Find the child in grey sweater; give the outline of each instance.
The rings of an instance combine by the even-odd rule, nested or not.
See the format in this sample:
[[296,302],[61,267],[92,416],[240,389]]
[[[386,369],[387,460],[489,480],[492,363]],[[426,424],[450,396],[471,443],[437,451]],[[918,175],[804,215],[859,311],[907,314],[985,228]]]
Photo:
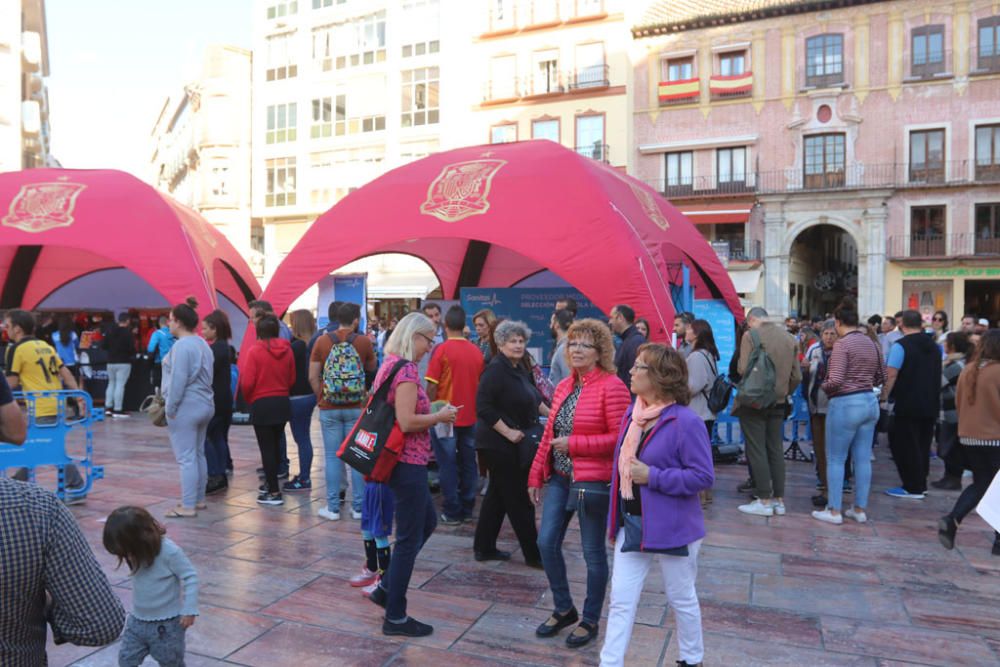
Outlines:
[[164,667],[184,667],[185,630],[192,626],[197,615],[198,580],[196,571],[180,547],[165,536],[165,529],[142,507],[124,506],[115,510],[108,518],[103,533],[104,547],[119,559],[118,566],[124,561],[131,569],[133,588],[133,609],[127,621],[119,652],[119,664],[124,667],[139,666],[148,654]]

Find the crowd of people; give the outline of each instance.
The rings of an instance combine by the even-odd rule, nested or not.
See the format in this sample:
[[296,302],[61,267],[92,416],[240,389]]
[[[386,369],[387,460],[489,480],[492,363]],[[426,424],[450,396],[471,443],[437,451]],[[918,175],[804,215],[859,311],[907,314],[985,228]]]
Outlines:
[[[607,321],[577,317],[577,304],[570,298],[557,303],[549,324],[555,350],[552,360],[535,360],[527,350],[532,333],[528,326],[484,310],[472,314],[473,343],[464,309],[428,303],[374,337],[360,332],[361,306],[340,302],[329,305],[329,325],[318,332],[311,312],[293,311],[285,324],[266,301],[249,304],[255,340],[239,360],[238,392],[246,403],[260,453],[260,505],[281,505],[285,494],[311,492],[313,459],[310,426],[317,407],[324,446],[325,501],[317,514],[337,522],[346,503],[359,526],[359,568],[349,583],[384,611],[383,634],[408,637],[429,636],[434,628],[408,615],[406,594],[415,563],[437,526],[476,522],[471,552],[476,561],[509,561],[513,556],[496,545],[505,517],[515,532],[525,566],[545,571],[554,607],[535,629],[536,637],[551,639],[567,628],[566,647],[579,648],[597,640],[610,579],[610,605],[601,652],[601,665],[623,665],[645,577],[655,561],[661,569],[668,603],[676,615],[680,667],[702,664],[704,649],[696,582],[698,554],[705,531],[703,512],[715,480],[713,466],[714,392],[724,371],[711,324],[686,312],[676,315],[673,344],[649,343],[650,326],[625,303],[614,306]],[[948,332],[946,320],[935,317],[929,331],[917,310],[863,323],[853,302],[846,300],[825,321],[775,323],[761,307],[748,310],[727,375],[738,389],[731,408],[745,440],[749,480],[739,488],[753,496],[738,511],[767,518],[787,514],[783,426],[797,388],[809,406],[816,466],[815,520],[833,524],[868,521],[873,444],[884,429],[901,483],[885,493],[900,500],[920,500],[926,495],[932,441],[945,464],[945,476],[931,486],[958,491],[967,468],[974,478],[940,522],[938,536],[945,548],[953,549],[959,525],[980,500],[1000,467],[1000,329]],[[232,415],[230,325],[221,310],[206,316],[198,336],[197,303],[177,304],[146,348],[158,356],[170,443],[180,469],[181,500],[167,518],[195,518],[209,495],[225,491],[232,466],[227,437]],[[121,650],[121,665],[183,652],[183,634],[197,616],[197,574],[162,525],[141,508],[123,507],[108,517],[103,543],[132,572],[136,598]],[[402,435],[398,461],[385,481],[366,477],[336,456],[372,395],[384,395]],[[46,508],[73,558],[95,583],[92,604],[105,618],[69,641],[100,642],[122,630],[121,605],[106,596],[105,581],[66,510],[4,479],[0,484],[0,507],[19,505],[29,496]],[[35,390],[36,355],[50,359],[50,373],[73,385],[57,354],[33,342],[31,313],[9,311],[5,324],[15,343],[7,380]],[[569,587],[565,551],[580,548],[587,572],[585,597],[579,610]],[[0,658],[23,655],[37,640],[29,630],[11,647],[0,640]],[[285,425],[298,446],[298,473],[290,477]],[[441,505],[432,498],[427,465],[435,460]],[[0,512],[0,540],[22,519]],[[39,597],[20,616],[37,628]],[[20,621],[0,610],[0,636]],[[579,547],[564,543],[573,520],[580,529]],[[4,438],[16,442],[16,428],[3,422]],[[0,386],[0,419],[11,401]],[[485,488],[478,514],[474,509],[484,481]],[[992,551],[1000,556],[1000,534]],[[614,545],[609,568],[607,543]]]

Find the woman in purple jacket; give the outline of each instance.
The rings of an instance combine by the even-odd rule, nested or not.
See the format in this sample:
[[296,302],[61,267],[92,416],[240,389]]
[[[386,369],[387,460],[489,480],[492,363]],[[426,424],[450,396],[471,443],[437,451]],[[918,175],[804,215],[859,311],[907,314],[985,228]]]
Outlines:
[[600,664],[604,667],[623,666],[642,587],[650,567],[657,560],[662,571],[668,603],[675,611],[679,648],[678,667],[700,666],[704,654],[700,608],[695,588],[697,556],[705,530],[698,492],[712,487],[714,480],[711,446],[702,419],[686,406],[689,401],[687,366],[680,353],[662,344],[643,344],[631,372],[631,389],[637,400],[626,414],[616,452],[611,486],[612,500],[609,515],[609,536],[615,547],[609,616]]

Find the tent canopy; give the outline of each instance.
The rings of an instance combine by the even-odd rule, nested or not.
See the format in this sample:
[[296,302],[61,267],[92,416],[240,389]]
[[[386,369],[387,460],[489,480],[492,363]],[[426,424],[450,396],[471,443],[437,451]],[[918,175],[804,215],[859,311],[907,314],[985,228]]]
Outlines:
[[361,256],[398,251],[423,258],[437,274],[445,298],[457,298],[461,286],[507,287],[548,267],[607,312],[617,303],[629,304],[652,324],[651,337],[664,341],[672,330],[673,308],[669,288],[671,264],[688,263],[698,298],[723,298],[739,320],[743,311],[728,274],[703,236],[676,208],[649,187],[605,165],[546,140],[462,148],[435,154],[388,172],[354,192],[318,218],[279,267],[264,294],[278,312],[330,272]]
[[[125,172],[110,170],[33,169],[0,174],[0,276],[4,277],[0,293],[0,307],[34,309],[59,290],[81,277],[95,274],[116,275],[111,269],[127,269],[159,294],[168,304],[180,303],[189,296],[197,298],[202,316],[219,306],[218,292],[243,309],[261,290],[248,265],[222,233],[195,212]],[[78,305],[81,309],[90,306],[84,298]]]

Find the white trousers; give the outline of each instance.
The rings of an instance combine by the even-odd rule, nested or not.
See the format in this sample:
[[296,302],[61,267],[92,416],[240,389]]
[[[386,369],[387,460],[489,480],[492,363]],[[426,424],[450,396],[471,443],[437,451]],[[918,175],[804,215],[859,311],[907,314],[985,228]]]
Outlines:
[[646,576],[653,562],[658,561],[661,569],[668,605],[674,609],[679,647],[679,659],[691,664],[702,663],[704,651],[700,608],[695,585],[697,573],[697,557],[701,543],[701,539],[689,545],[689,556],[682,557],[659,554],[620,551],[624,540],[624,531],[620,530],[617,536],[614,558],[609,611],[600,663],[601,667],[623,667],[637,609]]

